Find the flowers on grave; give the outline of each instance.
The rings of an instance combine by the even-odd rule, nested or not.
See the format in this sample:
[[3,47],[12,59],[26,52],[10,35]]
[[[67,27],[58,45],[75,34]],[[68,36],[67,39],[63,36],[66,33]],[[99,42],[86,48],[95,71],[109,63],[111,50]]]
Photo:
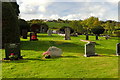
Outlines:
[[43,55],[50,55],[50,53],[51,52],[47,51],[42,54]]
[[32,35],[31,39],[36,39],[38,38],[34,35]]
[[13,60],[17,59],[17,56],[13,53],[11,53],[9,57],[11,59],[9,60]]

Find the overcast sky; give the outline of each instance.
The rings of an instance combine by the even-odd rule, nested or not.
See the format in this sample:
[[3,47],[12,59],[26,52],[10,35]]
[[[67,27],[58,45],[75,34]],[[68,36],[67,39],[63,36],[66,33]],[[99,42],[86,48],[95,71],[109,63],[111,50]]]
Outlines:
[[120,0],[112,0],[110,3],[110,0],[17,0],[18,5],[19,3],[20,12],[20,16],[21,18],[26,20],[37,19],[56,19],[60,18],[66,20],[66,19],[73,20],[80,20],[80,19],[82,20],[87,18],[91,16],[93,16],[97,17],[101,20],[114,20],[118,21],[118,1]]

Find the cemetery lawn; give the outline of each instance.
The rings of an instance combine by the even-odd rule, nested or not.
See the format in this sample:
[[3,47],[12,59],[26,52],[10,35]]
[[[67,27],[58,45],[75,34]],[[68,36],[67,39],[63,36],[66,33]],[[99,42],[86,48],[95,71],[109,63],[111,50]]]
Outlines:
[[[64,40],[64,37],[56,34],[53,34],[53,36],[47,36],[47,34],[38,34],[38,37],[39,41],[29,41],[29,36],[28,39],[21,39],[21,55],[22,55],[24,59],[23,60],[9,61],[3,61],[2,64],[2,77],[5,78],[118,78],[118,57],[114,54],[116,54],[116,43],[118,43],[118,38],[114,37],[111,37],[111,39],[107,40],[106,41],[104,37],[99,37],[100,40],[95,40],[95,36],[90,36],[90,40],[96,42],[96,53],[97,53],[101,56],[88,57],[84,57],[84,44],[86,44],[86,42],[84,42],[80,41],[80,39],[84,40],[85,38],[84,34],[77,37],[71,37],[71,40]],[[42,53],[46,51],[50,46],[55,46],[62,49],[63,53],[63,57],[51,59],[43,59]],[[2,51],[2,55],[4,59],[5,54],[3,49]]]

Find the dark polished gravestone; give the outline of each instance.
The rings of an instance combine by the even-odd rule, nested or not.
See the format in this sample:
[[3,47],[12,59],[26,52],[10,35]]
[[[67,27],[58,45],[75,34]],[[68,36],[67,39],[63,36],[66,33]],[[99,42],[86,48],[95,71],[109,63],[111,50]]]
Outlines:
[[37,33],[33,32],[34,33],[30,33],[30,41],[37,41],[38,40],[37,37]]
[[119,56],[120,56],[120,43],[117,43],[116,46],[116,55]]
[[95,52],[95,43],[94,42],[90,42],[86,44],[85,45],[85,55],[83,56],[88,57],[93,56],[97,56],[97,54]]
[[13,54],[17,57],[14,59],[22,59],[22,57],[20,51],[20,43],[6,43],[5,46],[5,58],[3,59],[8,60],[10,59],[10,55]]
[[22,32],[22,37],[23,39],[27,39],[27,33],[28,33],[27,29],[23,29]]

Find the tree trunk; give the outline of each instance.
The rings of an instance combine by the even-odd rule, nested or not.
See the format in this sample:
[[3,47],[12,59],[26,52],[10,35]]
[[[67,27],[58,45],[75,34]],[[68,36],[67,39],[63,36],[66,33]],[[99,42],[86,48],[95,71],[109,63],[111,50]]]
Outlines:
[[98,38],[98,34],[96,34],[96,40],[100,40]]
[[86,40],[89,40],[89,37],[87,33],[86,36]]

